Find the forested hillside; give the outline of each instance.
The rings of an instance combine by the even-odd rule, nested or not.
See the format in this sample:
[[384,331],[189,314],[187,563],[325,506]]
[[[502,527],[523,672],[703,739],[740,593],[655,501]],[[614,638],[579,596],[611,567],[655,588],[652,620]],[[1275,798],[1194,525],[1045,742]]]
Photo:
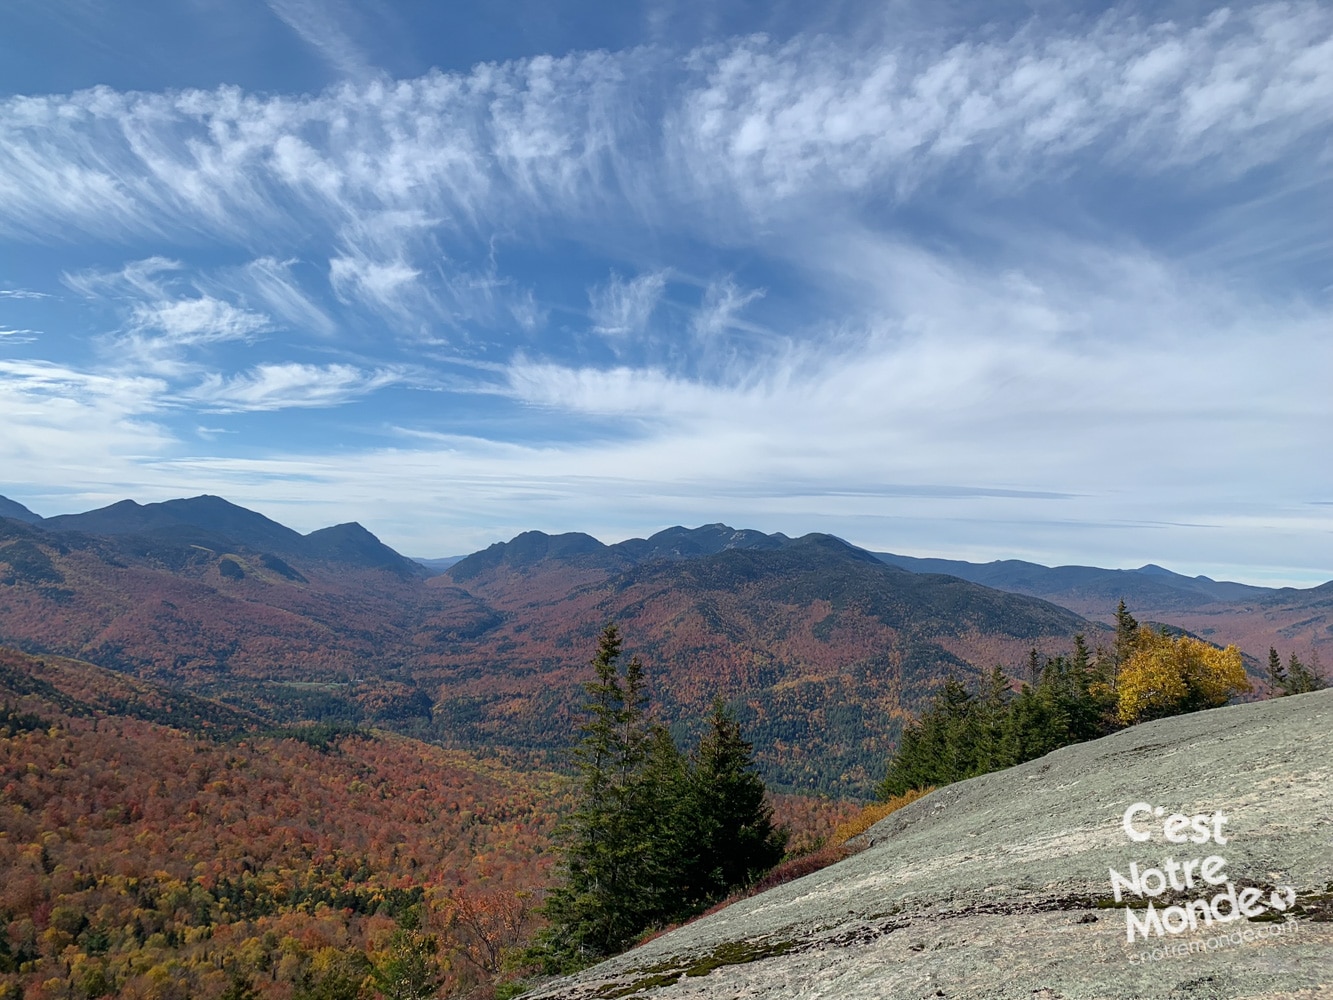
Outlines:
[[[225,706],[75,661],[0,649],[0,958],[0,997],[336,997],[338,988],[415,964],[449,992],[489,981],[497,973],[501,952],[524,942],[540,924],[539,907],[553,861],[552,833],[571,802],[571,779],[517,759],[450,750],[386,732],[327,725],[279,727]],[[847,806],[788,797],[776,801],[778,816],[807,849],[849,813]]]
[[974,679],[994,664],[1018,665],[1033,646],[1053,653],[1088,623],[1053,605],[946,577],[906,573],[828,535],[796,539],[712,525],[606,546],[588,536],[528,534],[469,557],[430,581],[355,524],[302,534],[215,497],[146,505],[127,502],[85,514],[27,522],[0,518],[0,639],[32,652],[72,656],[228,703],[238,710],[289,722],[371,723],[463,748],[507,746],[559,757],[573,742],[581,672],[596,634],[609,620],[621,623],[629,644],[643,656],[654,701],[680,740],[692,739],[715,694],[723,694],[751,736],[766,780],[787,791],[866,796],[904,719],[926,705],[947,672]]

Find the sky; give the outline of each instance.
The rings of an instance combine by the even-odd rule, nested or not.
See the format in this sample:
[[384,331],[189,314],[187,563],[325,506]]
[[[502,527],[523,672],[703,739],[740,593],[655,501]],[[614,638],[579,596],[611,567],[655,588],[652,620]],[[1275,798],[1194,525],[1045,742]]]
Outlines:
[[1333,14],[1328,3],[1080,5],[1074,3],[496,0],[482,5],[398,0],[8,0],[0,9],[0,492],[47,516],[114,503],[215,493],[304,531],[354,519],[409,556],[461,555],[529,529],[588,532],[608,542],[679,524],[723,523],[792,535],[825,530],[872,549],[917,555],[1130,567],[1149,562],[1224,579],[1308,585],[1333,578]]

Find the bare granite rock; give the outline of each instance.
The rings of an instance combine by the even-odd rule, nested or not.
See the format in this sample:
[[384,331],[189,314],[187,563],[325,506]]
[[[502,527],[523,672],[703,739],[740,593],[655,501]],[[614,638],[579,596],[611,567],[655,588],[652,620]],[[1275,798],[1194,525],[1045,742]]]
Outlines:
[[[864,834],[865,850],[843,862],[728,907],[575,976],[543,983],[530,996],[544,998],[901,998],[1268,998],[1333,996],[1333,690],[1160,720],[1062,750],[1027,764],[946,787],[893,814]],[[1233,912],[1226,898],[1201,913],[1230,883],[1245,896],[1252,917],[1213,921]],[[1148,902],[1165,933],[1128,942],[1129,927],[1150,922]],[[1122,882],[1120,902],[1114,898],[1111,870],[1130,881],[1138,873],[1139,896]],[[1138,802],[1153,808],[1132,815],[1131,830],[1148,840],[1131,840],[1123,824],[1127,809]],[[1161,895],[1151,868],[1177,879]],[[1197,929],[1166,932],[1192,912]],[[1187,817],[1179,831],[1163,827],[1174,813]],[[1215,856],[1225,861],[1192,865],[1186,882],[1184,865]]]

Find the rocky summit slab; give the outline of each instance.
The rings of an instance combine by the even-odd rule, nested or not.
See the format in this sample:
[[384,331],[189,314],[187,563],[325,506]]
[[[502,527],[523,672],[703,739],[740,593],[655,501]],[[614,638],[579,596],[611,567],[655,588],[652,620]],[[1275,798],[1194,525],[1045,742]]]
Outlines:
[[1089,743],[1067,747],[1027,764],[946,787],[893,814],[862,835],[865,850],[836,865],[730,906],[573,977],[545,982],[530,996],[554,1000],[626,997],[679,998],[1134,998],[1271,998],[1333,995],[1333,759],[1333,690],[1150,722]]

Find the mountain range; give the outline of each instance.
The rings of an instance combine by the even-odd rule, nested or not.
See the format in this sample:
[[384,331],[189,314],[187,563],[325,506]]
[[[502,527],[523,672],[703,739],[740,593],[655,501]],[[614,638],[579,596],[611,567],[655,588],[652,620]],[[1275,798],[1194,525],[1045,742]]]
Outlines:
[[1267,589],[1188,578],[1153,567],[1126,571],[1007,562],[981,565],[873,553],[820,533],[797,538],[712,524],[607,545],[586,534],[529,532],[449,563],[441,573],[397,553],[355,522],[303,534],[216,496],[141,505],[128,500],[86,513],[45,518],[0,497],[0,644],[79,658],[174,686],[272,720],[369,721],[461,747],[511,747],[540,754],[561,751],[576,737],[588,662],[601,626],[615,620],[647,668],[654,710],[683,740],[691,737],[716,694],[736,708],[768,778],[778,788],[865,794],[906,718],[922,707],[948,673],[972,680],[998,662],[1018,677],[1029,650],[1062,652],[1080,631],[1096,646],[1121,596],[1141,619],[1175,623],[1221,643],[1243,635],[1247,652],[1262,657],[1269,643],[1304,650],[1330,636],[1333,584],[1304,591]]

